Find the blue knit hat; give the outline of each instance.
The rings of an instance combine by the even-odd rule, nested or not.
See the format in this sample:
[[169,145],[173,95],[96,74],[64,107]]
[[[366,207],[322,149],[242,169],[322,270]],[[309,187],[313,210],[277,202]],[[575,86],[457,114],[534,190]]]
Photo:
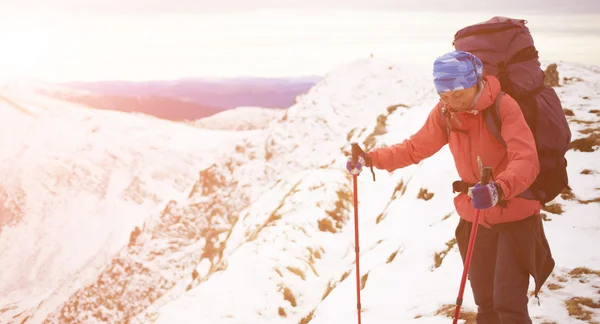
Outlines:
[[438,93],[450,91],[466,89],[475,86],[482,79],[483,69],[483,65],[480,59],[468,52],[460,51],[452,51],[437,58],[433,66],[433,74],[435,87]]

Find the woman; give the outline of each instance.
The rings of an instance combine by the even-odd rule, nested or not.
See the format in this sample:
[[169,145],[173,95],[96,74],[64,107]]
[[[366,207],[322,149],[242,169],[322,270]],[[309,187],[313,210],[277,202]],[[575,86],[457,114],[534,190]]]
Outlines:
[[[504,147],[488,130],[481,112],[493,105],[501,89],[499,80],[493,76],[484,76],[482,62],[470,52],[454,51],[437,58],[433,66],[434,83],[441,101],[431,110],[423,126],[413,135],[399,144],[373,150],[362,156],[355,166],[350,159],[346,167],[351,174],[359,174],[363,165],[391,171],[421,162],[437,152],[448,143],[461,181],[455,182],[454,190],[461,192],[453,199],[460,220],[455,232],[458,246],[464,261],[475,210],[480,209],[479,225],[469,273],[469,278],[475,301],[478,306],[477,324],[509,323],[514,324],[532,323],[528,311],[528,296],[529,274],[535,278],[535,296],[554,268],[554,262],[544,234],[540,213],[541,205],[539,201],[515,197],[530,186],[539,173],[539,163],[534,138],[516,101],[505,93],[500,99],[500,117],[502,121],[502,137],[508,146]],[[486,185],[480,185],[479,159],[493,170],[492,180]]]

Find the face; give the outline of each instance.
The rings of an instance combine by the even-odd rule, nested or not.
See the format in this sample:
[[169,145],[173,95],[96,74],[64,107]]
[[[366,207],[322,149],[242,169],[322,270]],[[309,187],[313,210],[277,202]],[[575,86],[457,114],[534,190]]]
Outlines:
[[477,87],[475,86],[467,89],[444,92],[439,94],[441,100],[445,106],[452,110],[457,111],[464,111],[470,108],[471,105],[477,92]]

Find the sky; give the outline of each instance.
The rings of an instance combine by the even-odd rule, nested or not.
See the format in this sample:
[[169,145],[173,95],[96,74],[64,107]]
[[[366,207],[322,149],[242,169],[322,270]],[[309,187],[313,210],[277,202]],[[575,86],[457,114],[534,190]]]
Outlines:
[[453,35],[459,28],[486,20],[496,15],[506,15],[527,20],[543,59],[572,61],[600,65],[600,0],[581,0],[572,2],[549,0],[531,0],[523,7],[520,0],[480,2],[465,2],[444,0],[398,1],[269,0],[243,1],[132,0],[123,2],[112,0],[97,1],[56,0],[49,2],[34,0],[9,1],[0,0],[3,9],[0,15],[0,78],[31,77],[50,82],[109,80],[130,80],[134,81],[194,77],[224,77],[247,76],[279,77],[305,75],[323,75],[343,64],[372,55],[419,64],[427,68],[436,57],[450,50]]
[[392,0],[290,0],[175,0],[168,1],[158,0],[55,0],[51,1],[31,0],[14,1],[10,0],[0,0],[3,11],[20,11],[29,12],[33,11],[83,13],[120,13],[137,14],[160,13],[202,13],[225,12],[271,9],[312,9],[387,10],[405,11],[410,10],[433,11],[484,11],[488,12],[502,10],[530,10],[538,12],[600,12],[600,3],[596,0],[575,0],[571,1],[557,0],[505,0],[501,1],[493,0],[422,0],[418,1]]

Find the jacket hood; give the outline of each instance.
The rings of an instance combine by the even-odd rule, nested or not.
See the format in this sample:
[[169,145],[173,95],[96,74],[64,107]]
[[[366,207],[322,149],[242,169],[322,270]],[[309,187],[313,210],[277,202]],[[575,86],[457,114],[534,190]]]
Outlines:
[[485,81],[484,87],[472,110],[481,112],[494,103],[495,100],[501,91],[501,86],[499,81],[496,77],[492,76],[483,77]]

